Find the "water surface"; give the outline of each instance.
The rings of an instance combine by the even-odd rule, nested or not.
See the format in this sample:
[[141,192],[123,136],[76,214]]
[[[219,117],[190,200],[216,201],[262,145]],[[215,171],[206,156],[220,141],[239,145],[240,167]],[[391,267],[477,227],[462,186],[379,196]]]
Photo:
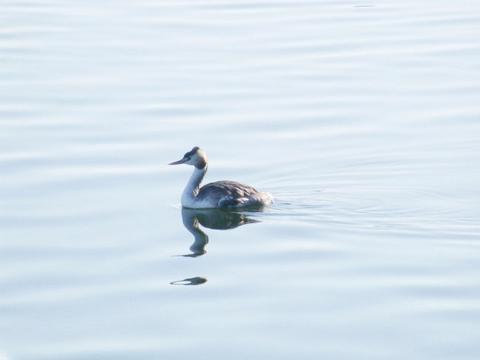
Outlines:
[[[168,359],[479,359],[478,325],[480,318],[480,149],[480,5],[470,1],[388,1],[376,2],[326,1],[66,1],[62,0],[16,1],[0,1],[0,359]],[[206,150],[210,159],[207,180],[234,179],[273,193],[277,203],[265,212],[227,213],[181,211],[180,194],[192,169],[166,166],[197,144]]]

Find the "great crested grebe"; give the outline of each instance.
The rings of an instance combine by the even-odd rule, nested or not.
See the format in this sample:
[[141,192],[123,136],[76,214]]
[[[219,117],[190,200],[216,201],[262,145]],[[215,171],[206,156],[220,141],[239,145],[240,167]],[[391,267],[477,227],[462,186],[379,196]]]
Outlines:
[[238,208],[245,207],[260,208],[273,202],[270,194],[258,191],[253,187],[233,181],[218,181],[199,187],[207,171],[208,166],[206,153],[198,147],[194,147],[193,149],[185,154],[182,159],[171,163],[169,165],[187,164],[194,166],[194,170],[183,192],[181,199],[182,207],[199,209],[206,208]]

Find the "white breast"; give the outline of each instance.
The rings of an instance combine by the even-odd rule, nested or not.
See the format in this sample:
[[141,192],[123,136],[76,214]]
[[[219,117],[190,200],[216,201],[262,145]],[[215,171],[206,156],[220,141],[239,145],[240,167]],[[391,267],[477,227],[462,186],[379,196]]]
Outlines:
[[192,197],[187,194],[183,194],[182,197],[181,202],[183,207],[195,209],[197,209],[216,208],[218,204],[217,203],[213,203],[212,201],[208,199],[198,200],[196,198]]

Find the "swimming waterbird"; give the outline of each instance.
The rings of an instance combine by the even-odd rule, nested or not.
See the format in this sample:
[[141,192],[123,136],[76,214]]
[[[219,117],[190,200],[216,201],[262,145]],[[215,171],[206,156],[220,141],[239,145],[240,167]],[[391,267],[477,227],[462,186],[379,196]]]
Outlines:
[[186,164],[194,166],[194,170],[183,192],[181,199],[182,207],[199,209],[206,208],[260,208],[270,204],[273,200],[271,195],[267,193],[258,191],[253,187],[233,181],[217,181],[199,187],[207,171],[208,163],[206,153],[198,147],[194,147],[192,150],[184,154],[183,158],[168,165]]

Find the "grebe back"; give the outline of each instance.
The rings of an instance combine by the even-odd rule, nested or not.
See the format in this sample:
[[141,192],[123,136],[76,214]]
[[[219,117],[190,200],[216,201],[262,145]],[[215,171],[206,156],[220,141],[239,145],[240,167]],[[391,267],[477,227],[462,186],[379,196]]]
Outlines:
[[199,187],[207,171],[208,163],[206,153],[198,147],[194,147],[193,149],[185,154],[182,159],[171,163],[169,165],[187,164],[194,166],[194,171],[183,192],[181,200],[182,206],[186,208],[194,208],[198,209],[205,208],[223,208],[262,207],[272,203],[272,197],[270,194],[258,191],[253,187],[233,181],[218,181]]

